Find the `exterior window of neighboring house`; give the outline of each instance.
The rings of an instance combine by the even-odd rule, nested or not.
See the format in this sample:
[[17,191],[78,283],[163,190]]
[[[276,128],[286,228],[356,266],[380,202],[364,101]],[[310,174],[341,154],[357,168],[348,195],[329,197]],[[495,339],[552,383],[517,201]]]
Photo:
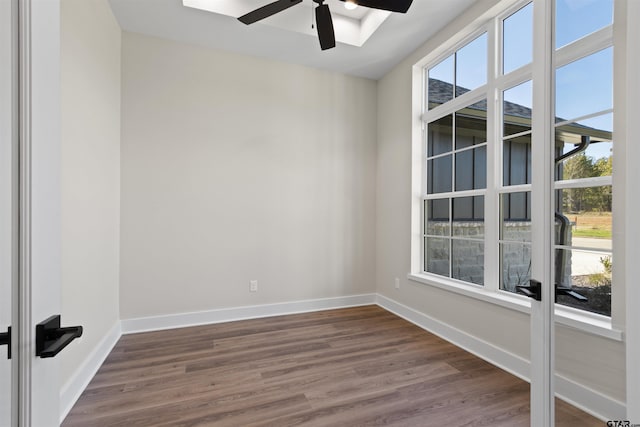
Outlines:
[[[424,67],[425,92],[422,118],[424,132],[422,232],[422,273],[497,292],[516,292],[516,286],[528,284],[531,274],[532,110],[533,38],[533,3],[520,2],[506,13],[496,18]],[[567,0],[556,0],[555,101],[555,274],[559,304],[611,316],[613,97],[613,71],[612,0],[598,0],[578,3]]]

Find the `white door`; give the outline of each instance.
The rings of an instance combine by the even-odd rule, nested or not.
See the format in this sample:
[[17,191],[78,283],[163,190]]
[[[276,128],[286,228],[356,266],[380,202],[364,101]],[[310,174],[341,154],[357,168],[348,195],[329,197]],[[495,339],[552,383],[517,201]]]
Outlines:
[[1,426],[54,426],[59,424],[59,392],[57,359],[36,357],[35,325],[60,312],[60,223],[59,34],[59,2],[55,0],[3,0],[0,4],[0,103],[0,131],[1,135],[0,160],[2,166],[0,176],[1,237],[0,318],[0,333],[11,321],[13,340],[11,365],[7,360],[3,345],[0,356]]

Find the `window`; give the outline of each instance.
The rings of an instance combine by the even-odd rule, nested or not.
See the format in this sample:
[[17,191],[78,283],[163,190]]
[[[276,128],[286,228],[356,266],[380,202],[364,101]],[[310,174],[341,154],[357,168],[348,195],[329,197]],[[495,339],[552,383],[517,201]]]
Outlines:
[[[599,33],[612,24],[613,0],[595,0],[587,2],[574,2],[567,0],[556,0],[556,38],[555,105],[556,119],[555,132],[556,170],[555,195],[556,213],[555,252],[555,281],[560,287],[572,290],[572,295],[558,295],[557,303],[609,316],[611,312],[612,268],[613,263],[612,242],[612,209],[613,101],[613,47],[601,48]],[[581,295],[585,300],[576,297]]]
[[428,109],[434,108],[485,84],[487,80],[487,33],[483,34],[459,49],[436,65],[430,68],[427,73],[428,101]]
[[[532,129],[533,107],[533,3],[519,1],[513,8],[492,20],[465,41],[426,64],[424,71],[425,92],[422,119],[423,124],[421,272],[446,283],[471,286],[488,292],[513,294],[531,279],[532,149],[536,139]],[[556,0],[555,104],[555,155],[555,243],[553,248],[556,283],[561,289],[557,303],[599,314],[611,316],[612,221],[613,81],[612,0],[596,0],[585,2]]]
[[507,74],[520,67],[531,63],[533,56],[533,4],[531,2],[503,20],[503,48],[502,50],[503,74]]

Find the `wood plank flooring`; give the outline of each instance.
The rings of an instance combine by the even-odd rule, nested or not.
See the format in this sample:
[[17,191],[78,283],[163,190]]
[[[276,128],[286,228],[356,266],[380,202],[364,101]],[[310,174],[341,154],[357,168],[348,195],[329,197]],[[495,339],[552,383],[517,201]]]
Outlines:
[[[68,416],[62,426],[241,426],[439,426],[529,426],[529,385],[523,381],[376,306],[367,306],[123,336]],[[557,426],[603,426],[602,422],[562,402],[557,403]]]

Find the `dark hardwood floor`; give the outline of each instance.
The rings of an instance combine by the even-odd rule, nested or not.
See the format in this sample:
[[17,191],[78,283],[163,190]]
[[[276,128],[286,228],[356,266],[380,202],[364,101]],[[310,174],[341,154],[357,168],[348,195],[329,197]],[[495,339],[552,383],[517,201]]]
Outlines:
[[[297,425],[320,426],[529,426],[529,385],[523,381],[376,306],[335,310],[123,336],[64,422],[63,426],[275,426],[280,427]],[[562,402],[557,403],[557,426],[604,426],[602,422]]]

